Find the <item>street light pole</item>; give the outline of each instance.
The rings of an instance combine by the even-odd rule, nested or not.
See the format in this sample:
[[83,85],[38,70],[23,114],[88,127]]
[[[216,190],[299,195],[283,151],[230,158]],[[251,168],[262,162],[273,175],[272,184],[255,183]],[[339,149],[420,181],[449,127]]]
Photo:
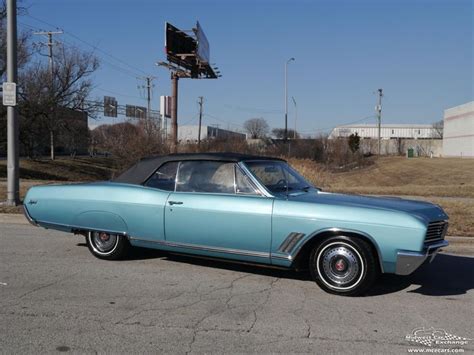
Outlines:
[[293,58],[288,59],[285,64],[285,123],[284,140],[286,141],[288,138],[288,77],[287,79],[288,66],[289,62],[293,61],[296,59],[292,57]]

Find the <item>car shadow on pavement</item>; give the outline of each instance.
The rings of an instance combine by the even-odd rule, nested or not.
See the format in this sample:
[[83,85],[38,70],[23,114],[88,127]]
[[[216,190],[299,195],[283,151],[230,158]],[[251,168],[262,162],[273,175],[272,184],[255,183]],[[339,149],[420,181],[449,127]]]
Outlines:
[[416,293],[429,296],[449,296],[466,294],[470,290],[474,289],[474,258],[450,254],[438,254],[432,263],[425,263],[416,271],[412,274],[407,276],[401,276],[390,274],[382,275],[377,283],[367,296],[372,296],[386,294],[400,291],[413,285],[419,287],[408,291],[410,293]]
[[[406,292],[432,296],[449,296],[465,294],[474,288],[474,257],[470,257],[439,253],[432,263],[425,263],[416,271],[412,275],[402,276],[391,274],[382,274],[378,280],[365,296],[377,296],[399,292],[414,285],[419,287]],[[313,282],[308,271],[298,271],[270,268],[263,265],[245,264],[219,259],[212,259],[171,253],[159,250],[140,248],[133,248],[126,260],[164,259],[188,264],[193,266],[223,269],[233,271],[279,278]]]

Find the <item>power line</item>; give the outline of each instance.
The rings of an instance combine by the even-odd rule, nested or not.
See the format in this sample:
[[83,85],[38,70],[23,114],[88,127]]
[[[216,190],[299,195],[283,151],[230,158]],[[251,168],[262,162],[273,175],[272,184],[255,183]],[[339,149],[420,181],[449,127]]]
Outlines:
[[119,96],[132,98],[136,99],[145,100],[144,98],[136,96],[120,93],[112,90],[104,89],[100,87],[96,87],[95,89],[100,91],[113,94]]
[[198,116],[198,114],[195,114],[191,119],[185,122],[180,124],[180,126],[183,126],[188,124],[195,120]]
[[205,112],[204,116],[207,116],[216,120],[223,123],[230,124],[241,127],[243,128],[244,126],[240,124],[235,123],[230,121],[223,120],[213,115],[206,113]]
[[[116,71],[128,76],[132,78],[136,78],[136,73],[129,70],[125,68],[119,66],[106,60],[102,57],[100,57],[100,61]],[[68,42],[70,41],[66,41],[62,40],[63,44],[65,43],[69,44],[65,47],[73,48],[77,48],[77,46],[73,43]]]
[[311,130],[299,131],[302,133],[316,132],[320,131],[324,131],[332,129],[336,127],[337,126],[354,124],[357,123],[367,120],[367,119],[375,117],[374,115],[370,115],[363,118],[359,119],[358,120],[340,124],[334,126],[322,128],[312,129]]
[[[116,61],[121,63],[126,66],[139,72],[143,75],[148,75],[148,73],[137,67],[128,63],[117,57],[111,54],[97,46],[90,43],[86,41],[69,31],[63,30],[64,33],[77,40],[91,47],[95,50],[104,54],[108,56]],[[26,16],[41,23],[45,24],[52,27],[59,28],[59,27],[55,25],[43,20],[29,14],[26,14]]]
[[[100,57],[101,63],[103,63],[107,66],[114,70],[126,75],[130,77],[136,78],[137,74],[137,73],[125,68],[119,66],[115,64],[110,62],[102,57]],[[39,28],[23,22],[19,22],[21,25],[29,28],[29,31],[43,31],[43,30]],[[69,48],[77,48],[77,44],[67,41],[63,39],[62,42],[63,46],[66,42],[67,43]]]

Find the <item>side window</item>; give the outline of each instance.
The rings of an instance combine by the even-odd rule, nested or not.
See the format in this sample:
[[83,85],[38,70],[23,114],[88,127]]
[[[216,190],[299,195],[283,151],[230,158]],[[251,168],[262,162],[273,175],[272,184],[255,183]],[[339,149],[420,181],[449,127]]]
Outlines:
[[169,191],[174,191],[175,187],[175,182],[178,164],[178,162],[168,162],[163,165],[145,182],[145,186],[159,189]]
[[275,185],[282,182],[285,182],[287,179],[283,171],[279,166],[280,165],[269,163],[264,164],[259,164],[252,168],[253,173],[259,178],[262,183],[268,186]]
[[256,190],[251,182],[250,182],[248,177],[242,173],[241,169],[237,166],[235,166],[236,180],[236,193],[241,194],[255,194],[255,195],[259,194],[257,190]]
[[180,166],[177,180],[176,191],[187,192],[199,192],[222,193],[234,193],[234,163],[227,163],[212,161],[183,161]]

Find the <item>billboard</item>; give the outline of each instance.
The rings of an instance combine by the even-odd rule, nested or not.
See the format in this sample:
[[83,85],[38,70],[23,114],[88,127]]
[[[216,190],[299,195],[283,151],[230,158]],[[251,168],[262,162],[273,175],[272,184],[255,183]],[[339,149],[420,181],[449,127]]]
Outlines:
[[160,115],[164,118],[171,118],[171,96],[160,96]]
[[194,38],[167,22],[165,24],[165,50],[168,60],[173,63],[190,70],[195,66],[196,44]]
[[206,36],[203,31],[201,26],[198,21],[196,26],[193,30],[194,36],[190,35],[167,22],[165,24],[165,50],[168,61],[185,70],[189,78],[205,78],[214,79],[218,77],[209,63],[210,57],[209,43]]
[[196,53],[198,57],[198,60],[202,62],[209,63],[210,61],[210,52],[209,43],[206,36],[205,35],[203,30],[198,21],[197,22],[195,31],[197,43]]
[[104,109],[104,116],[109,117],[117,117],[117,109],[118,105],[117,101],[115,97],[105,96],[104,97],[104,101],[103,105]]

